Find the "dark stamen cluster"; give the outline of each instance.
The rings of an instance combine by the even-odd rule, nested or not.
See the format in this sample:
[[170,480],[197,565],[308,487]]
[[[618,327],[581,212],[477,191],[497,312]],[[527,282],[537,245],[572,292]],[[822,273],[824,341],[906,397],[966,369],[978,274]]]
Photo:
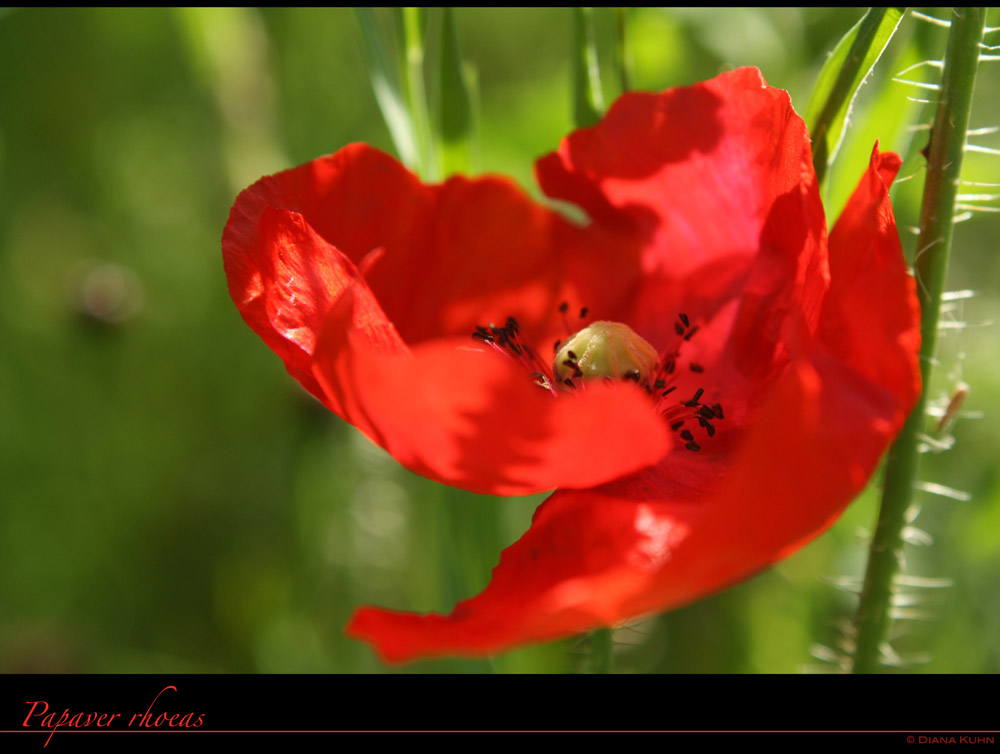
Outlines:
[[552,391],[552,380],[546,364],[539,359],[531,347],[518,340],[519,326],[515,318],[510,316],[503,327],[498,327],[492,323],[487,326],[476,326],[476,330],[472,333],[472,337],[485,343],[497,350],[523,363],[527,368],[534,383],[540,387]]
[[519,356],[526,350],[530,351],[527,346],[517,342],[517,337],[519,330],[516,320],[512,317],[508,317],[505,327],[498,328],[493,323],[489,323],[488,327],[478,326],[472,336],[487,343],[511,350],[514,354]]
[[[724,419],[723,407],[718,402],[711,405],[702,403],[700,399],[704,392],[704,388],[699,388],[691,399],[680,403],[682,407],[695,409],[693,413],[685,417],[697,420],[699,424],[706,432],[709,438],[713,437],[716,431],[713,421]],[[678,431],[688,450],[697,451],[702,448],[695,440],[693,433],[688,429],[683,429],[686,419],[682,419],[672,423],[670,427],[672,431]]]
[[[716,429],[714,422],[723,418],[723,411],[721,405],[717,403],[709,405],[703,403],[704,388],[699,388],[689,400],[673,403],[660,409],[660,413],[670,421],[671,431],[678,432],[688,450],[697,451],[702,449],[691,429],[684,426],[687,421],[697,421],[709,438],[714,436]],[[680,313],[674,325],[674,331],[679,340],[661,356],[661,366],[649,392],[660,391],[658,402],[664,404],[662,400],[677,389],[677,385],[670,385],[676,378],[676,373],[681,347],[698,332],[700,326],[692,324],[688,314]],[[700,375],[706,371],[703,365],[693,362],[688,362],[689,371]]]

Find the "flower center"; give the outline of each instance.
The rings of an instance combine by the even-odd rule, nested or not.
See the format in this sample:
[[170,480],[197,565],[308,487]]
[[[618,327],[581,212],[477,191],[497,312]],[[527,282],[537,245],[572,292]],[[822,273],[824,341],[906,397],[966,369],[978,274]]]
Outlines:
[[[471,336],[522,365],[535,385],[559,398],[561,387],[564,394],[585,389],[589,379],[634,381],[649,394],[656,411],[682,439],[688,451],[701,451],[695,432],[703,439],[715,436],[715,422],[725,419],[721,403],[702,401],[705,391],[700,386],[689,400],[682,400],[675,395],[678,363],[685,363],[692,373],[701,374],[706,371],[701,365],[687,359],[681,360],[681,348],[700,330],[683,312],[674,324],[676,339],[666,343],[661,353],[624,323],[606,321],[594,322],[554,345],[555,358],[551,369],[533,348],[520,339],[519,325],[513,317],[508,317],[504,326],[478,326]],[[567,313],[569,306],[564,301],[559,307],[568,331],[573,331]],[[580,319],[586,319],[589,310],[585,306],[580,312]]]
[[563,342],[555,355],[553,369],[557,382],[562,383],[580,378],[589,379],[602,378],[630,380],[647,387],[658,366],[658,354],[655,348],[628,326],[622,323],[607,321],[597,321],[580,330]]

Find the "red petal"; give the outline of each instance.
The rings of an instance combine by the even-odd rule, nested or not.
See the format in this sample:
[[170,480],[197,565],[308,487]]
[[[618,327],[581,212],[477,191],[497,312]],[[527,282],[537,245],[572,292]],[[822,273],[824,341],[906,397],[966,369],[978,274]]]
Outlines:
[[[516,316],[526,340],[545,350],[566,332],[558,308],[562,300],[606,314],[630,291],[636,268],[612,263],[614,257],[628,252],[629,242],[601,230],[587,233],[537,205],[506,180],[453,178],[443,185],[425,186],[388,156],[359,144],[333,155],[259,181],[238,197],[222,241],[231,294],[246,321],[284,361],[288,369],[305,387],[413,470],[440,481],[480,492],[515,494],[597,484],[646,467],[666,453],[670,439],[646,396],[599,386],[578,397],[557,400],[534,385],[529,375],[493,352],[472,354],[476,343],[470,336],[476,325]],[[320,354],[315,343],[326,326],[326,350]]]
[[678,277],[711,259],[736,255],[756,255],[762,230],[777,199],[812,182],[808,138],[803,121],[795,114],[786,91],[768,87],[756,68],[742,68],[691,87],[673,89],[657,94],[629,92],[617,100],[598,126],[573,132],[555,152],[537,162],[536,170],[541,187],[550,196],[576,203],[601,222],[624,224],[640,230],[649,242],[642,261],[644,275],[661,271]]
[[805,124],[792,108],[787,92],[767,86],[757,69],[743,68],[691,87],[674,89],[657,94],[629,93],[618,99],[598,126],[575,132],[561,143],[558,151],[537,162],[539,184],[548,195],[579,204],[601,225],[616,227],[622,235],[636,234],[644,245],[639,264],[642,274],[631,309],[622,317],[651,342],[665,342],[679,310],[698,322],[710,320],[738,293],[742,298],[742,308],[732,326],[734,342],[731,357],[754,380],[770,372],[784,318],[792,308],[803,312],[810,329],[815,329],[828,280],[824,250],[825,225]]
[[[246,321],[284,361],[288,369],[307,389],[390,451],[406,466],[435,479],[485,493],[528,493],[560,486],[590,486],[645,467],[662,457],[669,446],[668,436],[643,395],[598,387],[577,398],[557,400],[534,385],[528,375],[494,353],[470,353],[474,325],[515,315],[529,341],[548,344],[565,333],[557,307],[562,300],[606,308],[622,295],[630,274],[609,275],[606,259],[622,247],[598,232],[587,238],[555,214],[535,205],[511,183],[497,179],[453,179],[441,186],[424,186],[391,158],[363,145],[354,145],[334,155],[259,181],[238,197],[222,241],[231,294]],[[458,333],[462,340],[429,342],[410,353],[405,345]],[[327,325],[326,351],[314,355],[318,334]],[[603,276],[580,273],[596,267],[603,269]],[[378,349],[372,351],[371,332],[377,333]],[[644,438],[638,450],[630,447],[636,437]],[[348,287],[353,293],[348,302],[341,302]],[[601,285],[581,283],[590,276]]]
[[299,214],[262,206],[253,221],[245,214],[246,206],[238,200],[223,238],[224,261],[231,295],[246,322],[283,360],[289,373],[320,400],[327,399],[311,374],[311,355],[322,318],[357,272],[349,259],[315,233]]
[[[267,207],[299,213],[318,236],[364,270],[365,280],[407,344],[446,335],[467,334],[486,318],[516,317],[531,336],[547,333],[554,326],[558,304],[567,297],[580,298],[571,287],[575,266],[587,266],[595,254],[606,260],[619,251],[613,243],[569,245],[580,239],[558,215],[535,204],[512,183],[495,177],[470,180],[457,176],[443,184],[426,186],[390,157],[361,143],[296,168],[262,179],[238,196],[222,241],[231,294],[247,320],[287,362],[288,353],[265,334],[267,321],[253,313],[272,292],[261,285],[261,275],[266,279],[274,252],[257,228]],[[619,273],[604,263],[602,277],[614,279]],[[306,265],[325,263],[320,257],[306,259]],[[316,312],[310,310],[301,316],[314,318]],[[574,300],[574,306],[591,305]]]
[[343,408],[345,416],[408,468],[424,476],[477,492],[497,494],[526,494],[556,487],[589,487],[644,468],[658,461],[670,449],[669,431],[652,408],[648,395],[631,384],[608,386],[598,383],[577,394],[555,396],[535,385],[523,367],[471,338],[443,339],[416,345],[409,351],[372,343],[371,329],[390,327],[365,287],[357,285],[332,311],[315,352],[314,375]]
[[742,447],[729,458],[702,458],[689,454],[682,475],[672,465],[679,457],[676,453],[652,471],[590,491],[554,493],[537,512],[530,531],[504,552],[490,584],[481,595],[459,604],[450,616],[403,613],[368,607],[358,611],[347,628],[349,635],[371,642],[386,661],[397,662],[438,655],[484,656],[524,643],[559,637],[685,604],[748,576],[792,552],[829,525],[864,484],[895,428],[889,418],[896,404],[844,366],[820,353],[815,362],[797,361],[769,397]]
[[836,356],[873,382],[899,397],[899,415],[904,416],[914,404],[921,388],[920,372],[914,358],[920,347],[920,315],[914,280],[908,274],[887,190],[901,166],[901,159],[894,153],[879,153],[877,141],[868,168],[837,222],[830,236],[831,290],[825,304],[821,337]]

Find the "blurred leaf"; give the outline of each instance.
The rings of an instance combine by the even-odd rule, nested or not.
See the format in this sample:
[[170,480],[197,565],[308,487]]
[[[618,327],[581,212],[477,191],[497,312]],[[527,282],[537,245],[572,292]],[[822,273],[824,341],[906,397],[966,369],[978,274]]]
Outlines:
[[806,110],[806,119],[813,142],[813,160],[818,180],[822,182],[828,165],[835,157],[845,132],[847,119],[854,99],[898,27],[905,8],[871,8],[865,16],[842,38],[821,70]]

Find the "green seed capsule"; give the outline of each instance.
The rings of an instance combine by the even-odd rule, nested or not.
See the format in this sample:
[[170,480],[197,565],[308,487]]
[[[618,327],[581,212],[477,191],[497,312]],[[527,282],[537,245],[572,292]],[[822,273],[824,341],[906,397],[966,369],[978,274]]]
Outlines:
[[591,324],[561,343],[554,360],[553,370],[558,382],[565,385],[565,380],[605,378],[631,380],[646,386],[657,370],[658,353],[649,343],[625,324],[607,321],[599,321]]

